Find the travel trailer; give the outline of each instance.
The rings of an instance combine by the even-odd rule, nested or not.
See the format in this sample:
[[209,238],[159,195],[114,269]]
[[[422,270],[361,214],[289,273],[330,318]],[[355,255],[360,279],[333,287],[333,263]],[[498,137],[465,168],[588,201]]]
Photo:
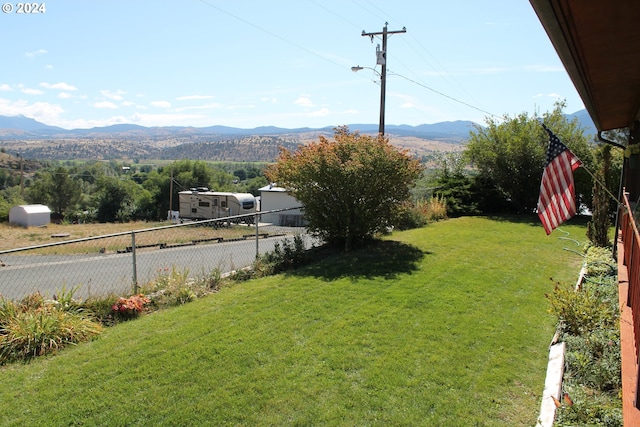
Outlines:
[[[181,219],[202,220],[228,217],[247,214],[251,214],[256,212],[256,199],[251,193],[214,192],[205,187],[200,187],[184,191],[179,192],[179,214]],[[243,218],[238,222],[252,223],[254,219],[253,215]]]

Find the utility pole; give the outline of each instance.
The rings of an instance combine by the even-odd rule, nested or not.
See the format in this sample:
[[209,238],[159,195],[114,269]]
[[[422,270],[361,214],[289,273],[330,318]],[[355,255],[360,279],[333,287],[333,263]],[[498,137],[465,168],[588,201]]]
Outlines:
[[387,27],[389,23],[385,22],[382,32],[377,32],[367,33],[363,29],[362,36],[370,36],[372,43],[374,36],[381,35],[382,37],[382,50],[377,50],[377,64],[382,65],[381,78],[380,114],[379,125],[379,134],[383,136],[385,131],[385,114],[386,92],[386,65],[387,39],[389,34],[406,33],[406,29],[404,26],[402,30],[388,31]]
[[174,174],[173,176],[174,169],[172,164],[171,168],[170,187],[169,203],[169,207],[168,220],[171,221],[172,219],[172,204],[173,188]]
[[20,194],[22,199],[24,199],[24,172],[23,159],[22,154],[18,153],[19,158],[20,174]]

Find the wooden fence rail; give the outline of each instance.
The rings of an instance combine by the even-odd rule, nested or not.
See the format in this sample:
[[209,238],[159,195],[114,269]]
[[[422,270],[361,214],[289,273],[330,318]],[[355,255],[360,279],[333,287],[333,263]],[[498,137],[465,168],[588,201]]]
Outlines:
[[623,262],[627,269],[628,283],[628,292],[626,298],[626,305],[631,309],[635,347],[636,373],[635,380],[635,396],[634,407],[640,408],[640,399],[638,399],[640,392],[640,384],[638,380],[640,377],[639,367],[637,362],[640,351],[640,236],[632,208],[626,193],[624,195],[624,205],[620,223],[622,240],[624,249]]

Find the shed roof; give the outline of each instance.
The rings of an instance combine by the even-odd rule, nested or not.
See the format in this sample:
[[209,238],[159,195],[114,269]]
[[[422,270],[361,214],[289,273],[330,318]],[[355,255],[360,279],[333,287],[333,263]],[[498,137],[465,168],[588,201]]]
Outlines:
[[274,184],[269,184],[271,185],[268,185],[259,189],[258,191],[263,192],[287,192],[287,190],[285,188],[279,187],[278,186]]
[[17,206],[17,207],[22,209],[25,213],[29,214],[44,213],[51,213],[51,210],[46,205],[38,204],[35,204],[31,205],[21,205]]

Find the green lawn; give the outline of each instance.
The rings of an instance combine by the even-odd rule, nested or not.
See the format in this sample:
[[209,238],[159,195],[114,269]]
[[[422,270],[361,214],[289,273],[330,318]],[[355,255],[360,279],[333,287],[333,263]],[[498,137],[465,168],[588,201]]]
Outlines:
[[[378,247],[326,259],[294,272],[238,284],[190,304],[157,313],[109,329],[98,340],[28,364],[0,368],[0,425],[119,425],[374,426],[532,426],[536,422],[545,375],[549,344],[555,328],[544,294],[554,289],[550,278],[575,282],[582,258],[564,247],[581,250],[558,231],[547,237],[538,222],[480,218],[460,218],[440,222],[418,230],[395,233]],[[585,241],[583,224],[562,226],[576,240]]]

